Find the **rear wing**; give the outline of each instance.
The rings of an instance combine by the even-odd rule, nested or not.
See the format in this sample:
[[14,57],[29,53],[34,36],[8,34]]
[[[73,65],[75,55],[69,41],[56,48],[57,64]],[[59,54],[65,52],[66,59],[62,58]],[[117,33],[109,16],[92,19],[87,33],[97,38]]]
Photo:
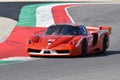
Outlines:
[[108,34],[111,34],[111,30],[112,32],[111,27],[107,26],[102,26],[101,25],[100,30],[106,30],[110,33]]
[[107,26],[100,26],[96,27],[92,26],[88,26],[86,27],[88,31],[100,30],[104,30],[108,31],[109,34],[111,34],[111,27]]

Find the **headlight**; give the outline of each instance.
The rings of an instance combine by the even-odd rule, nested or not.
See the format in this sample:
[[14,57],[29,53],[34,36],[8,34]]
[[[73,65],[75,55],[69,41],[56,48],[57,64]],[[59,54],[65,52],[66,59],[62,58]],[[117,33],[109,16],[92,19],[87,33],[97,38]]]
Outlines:
[[38,43],[40,39],[40,36],[36,35],[38,36],[35,35],[34,36],[30,36],[29,40],[29,44],[34,43]]
[[30,44],[34,41],[31,40],[29,40],[29,44]]
[[75,41],[73,39],[70,43],[71,45],[75,44]]

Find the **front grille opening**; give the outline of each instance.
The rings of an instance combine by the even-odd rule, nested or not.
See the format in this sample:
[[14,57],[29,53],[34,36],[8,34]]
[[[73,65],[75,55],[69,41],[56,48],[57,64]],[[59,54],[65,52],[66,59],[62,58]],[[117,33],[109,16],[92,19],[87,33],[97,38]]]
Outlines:
[[42,51],[40,50],[34,49],[30,49],[29,47],[28,52],[32,52],[39,53]]
[[57,53],[61,54],[70,53],[70,51],[68,50],[56,50]]
[[50,54],[50,51],[46,51],[45,49],[44,54]]

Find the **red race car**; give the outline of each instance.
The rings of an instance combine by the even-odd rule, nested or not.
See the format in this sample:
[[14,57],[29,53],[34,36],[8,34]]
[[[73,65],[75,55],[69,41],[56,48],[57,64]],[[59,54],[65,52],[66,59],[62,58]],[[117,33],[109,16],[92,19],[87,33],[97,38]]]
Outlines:
[[38,33],[34,33],[36,34],[30,36],[27,43],[27,51],[30,56],[81,56],[79,55],[84,56],[89,54],[98,53],[104,53],[109,46],[109,38],[111,31],[111,27],[106,26],[96,27],[88,27],[83,25],[69,24],[56,24],[49,26],[44,32],[42,35]]

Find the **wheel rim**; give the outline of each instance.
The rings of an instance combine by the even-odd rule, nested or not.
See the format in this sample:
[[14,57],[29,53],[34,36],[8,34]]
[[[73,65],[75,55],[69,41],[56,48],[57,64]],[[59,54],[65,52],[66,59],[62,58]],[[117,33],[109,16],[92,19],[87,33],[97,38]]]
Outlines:
[[103,51],[107,51],[106,50],[108,46],[108,40],[106,36],[105,36],[103,40]]

